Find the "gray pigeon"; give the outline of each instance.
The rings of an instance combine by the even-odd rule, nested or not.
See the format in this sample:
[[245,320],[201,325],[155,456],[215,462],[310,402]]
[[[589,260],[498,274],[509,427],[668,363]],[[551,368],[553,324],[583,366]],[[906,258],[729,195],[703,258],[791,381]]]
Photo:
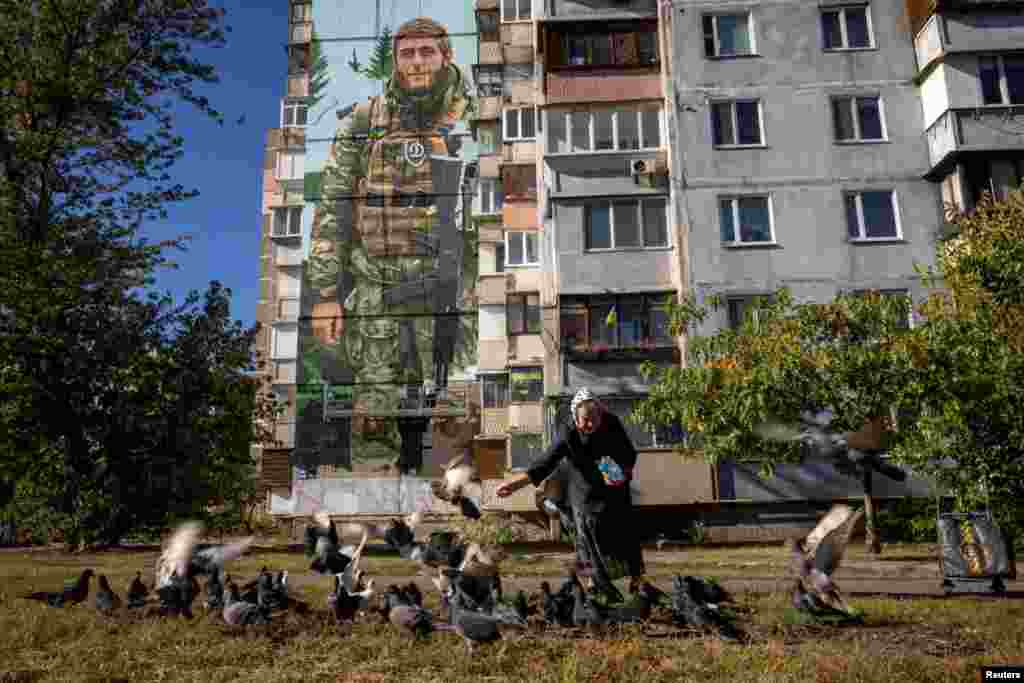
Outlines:
[[606,623],[605,617],[593,601],[587,599],[583,586],[578,580],[575,580],[572,587],[574,603],[572,615],[573,623],[577,626],[599,626]]
[[454,630],[449,624],[435,624],[433,615],[430,611],[418,606],[402,604],[398,604],[390,608],[386,616],[393,625],[411,633],[417,639],[425,637],[435,630]]
[[207,580],[205,586],[207,598],[206,596],[205,606],[207,610],[220,609],[224,607],[224,580],[222,580],[221,573],[219,571],[211,573]]
[[843,598],[832,576],[839,567],[853,532],[864,516],[863,508],[855,512],[848,505],[835,505],[825,516],[806,538],[789,542],[797,577],[805,591],[813,595],[816,601],[834,610],[852,616],[856,614]]
[[716,606],[701,603],[691,594],[689,586],[682,576],[677,575],[673,580],[673,590],[671,596],[673,621],[680,626],[689,626],[704,630],[709,629],[716,630],[722,639],[729,640],[740,640],[741,635],[729,621],[720,612]]
[[121,598],[117,594],[113,592],[105,575],[101,574],[98,577],[98,584],[95,600],[97,610],[104,613],[109,614],[120,608],[122,604]]
[[149,590],[141,580],[141,572],[137,572],[135,577],[131,583],[127,593],[128,607],[132,608],[144,607]]
[[574,598],[572,593],[573,582],[569,581],[565,582],[557,593],[552,593],[550,584],[544,580],[541,584],[542,596],[542,607],[545,622],[550,625],[565,626],[573,626],[573,616]]
[[[478,644],[493,642],[501,639],[501,635],[498,627],[500,622],[498,618],[462,608],[458,603],[450,598],[454,596],[449,595],[448,604],[450,628],[442,630],[453,630],[464,639],[469,652],[472,653]],[[454,589],[449,590],[453,593]]]
[[235,626],[242,626],[260,624],[268,624],[270,620],[266,610],[258,605],[241,600],[238,588],[234,582],[228,583],[223,614],[223,619],[227,624]]

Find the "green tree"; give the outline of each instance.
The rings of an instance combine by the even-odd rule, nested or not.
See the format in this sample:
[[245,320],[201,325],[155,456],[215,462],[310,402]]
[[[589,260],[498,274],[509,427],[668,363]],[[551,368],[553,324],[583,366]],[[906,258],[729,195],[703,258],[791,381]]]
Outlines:
[[[642,370],[655,381],[648,398],[637,407],[632,419],[651,426],[679,423],[686,425],[711,463],[724,459],[761,464],[767,476],[775,463],[798,462],[805,456],[798,441],[764,438],[764,426],[773,423],[795,424],[803,411],[831,410],[834,416],[830,429],[842,432],[858,432],[873,420],[876,425],[905,399],[910,368],[906,360],[910,351],[905,324],[909,314],[909,300],[883,297],[876,292],[861,296],[842,296],[828,304],[794,303],[787,289],[778,291],[772,302],[762,301],[751,307],[738,330],[725,329],[706,337],[690,334],[688,365],[660,370],[648,362]],[[697,306],[692,300],[670,307],[675,331],[694,330],[719,303],[713,300],[710,307]],[[868,518],[869,546],[876,553],[880,548],[874,530],[872,485],[870,471],[862,479]]]
[[[197,194],[174,181],[169,173],[185,142],[174,129],[173,106],[182,100],[222,124],[223,118],[195,88],[218,81],[213,67],[196,56],[202,49],[224,45],[223,13],[204,0],[45,0],[23,3],[0,1],[5,37],[0,46],[0,393],[5,397],[0,412],[0,476],[10,505],[36,503],[60,520],[70,544],[98,536],[112,541],[141,518],[137,503],[150,504],[140,477],[151,472],[155,454],[177,445],[177,428],[206,448],[206,459],[191,470],[200,479],[219,461],[235,458],[243,423],[252,429],[251,398],[233,374],[244,367],[234,349],[255,334],[219,327],[224,356],[205,359],[193,372],[205,373],[206,389],[220,393],[207,406],[223,412],[205,422],[193,422],[194,411],[169,415],[169,407],[196,394],[182,363],[198,356],[174,345],[204,337],[188,320],[220,321],[227,294],[213,286],[200,318],[187,311],[153,295],[146,301],[132,291],[152,283],[153,270],[169,263],[165,250],[185,247],[181,238],[151,246],[136,235],[142,221],[166,216],[167,207]],[[238,431],[217,440],[211,432],[215,427]],[[168,330],[179,321],[186,331],[172,336]],[[173,388],[167,378],[178,377],[182,383]]]
[[391,78],[393,66],[392,34],[389,27],[385,26],[378,37],[371,53],[369,63],[363,66],[360,62],[354,49],[349,65],[354,72],[370,80],[386,81]]

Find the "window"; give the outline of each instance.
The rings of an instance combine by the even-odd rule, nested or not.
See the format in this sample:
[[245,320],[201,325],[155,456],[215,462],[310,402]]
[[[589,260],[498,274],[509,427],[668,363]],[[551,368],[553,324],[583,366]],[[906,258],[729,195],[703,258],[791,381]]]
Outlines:
[[729,328],[736,330],[741,326],[744,321],[746,315],[749,310],[755,321],[757,320],[758,311],[754,309],[754,304],[762,300],[766,303],[770,303],[774,301],[774,296],[767,294],[751,294],[753,295],[730,296],[726,296],[726,303],[727,319]]
[[304,152],[292,152],[282,151],[278,152],[277,167],[277,180],[301,180],[304,176]]
[[885,139],[885,134],[880,99],[875,95],[865,97],[837,97],[832,99],[832,109],[836,140],[840,142],[860,142],[881,141]]
[[497,35],[499,31],[498,24],[498,14],[489,12],[481,12],[477,14],[478,25],[482,40],[497,40]]
[[617,296],[585,297],[563,297],[560,308],[561,347],[567,351],[601,351],[620,348],[664,348],[673,346],[674,341],[670,333],[668,315],[665,307],[669,294],[632,294]]
[[536,232],[508,231],[506,235],[506,243],[505,247],[506,259],[505,263],[509,266],[535,265],[539,263],[538,236]]
[[306,72],[308,68],[310,50],[308,45],[288,45],[288,74],[301,74]]
[[532,4],[531,0],[502,0],[502,11],[501,20],[507,22],[521,20],[528,20],[532,18]]
[[1024,103],[1024,56],[1013,55],[1007,56],[998,55],[979,57],[979,77],[982,93],[983,104],[990,105],[1012,105]]
[[519,109],[509,108],[504,109],[504,140],[518,140],[535,139],[536,110],[532,107]]
[[719,199],[721,238],[724,243],[734,244],[774,243],[770,198],[766,196],[745,196]]
[[306,102],[288,101],[283,102],[282,117],[282,127],[305,127],[307,124],[307,106]]
[[295,326],[286,328],[278,327],[274,327],[272,331],[273,336],[272,347],[274,358],[291,359],[295,358],[297,354],[298,330]]
[[541,334],[541,318],[539,294],[510,294],[507,299],[506,306],[506,317],[509,335],[532,334]]
[[478,95],[481,97],[496,97],[502,95],[503,79],[501,69],[485,68],[480,68],[477,73],[477,79]]
[[507,406],[509,398],[509,387],[508,374],[487,374],[481,375],[482,405],[483,408],[503,408]]
[[591,250],[664,247],[668,246],[667,222],[667,207],[665,198],[642,199],[625,199],[589,204],[585,210],[585,249]]
[[503,203],[503,196],[501,183],[500,179],[480,179],[478,189],[480,200],[480,214],[495,214],[501,211]]
[[733,101],[712,103],[712,130],[713,144],[718,147],[739,146],[751,146],[763,144],[762,129],[763,125],[759,101]]
[[900,239],[900,233],[895,191],[865,191],[846,194],[845,199],[849,239],[854,240],[891,239]]
[[655,149],[661,146],[661,109],[657,106],[645,106],[591,111],[548,112],[548,128],[547,137],[548,151],[554,153],[623,150]]
[[282,207],[273,209],[273,225],[272,236],[276,237],[293,236],[297,236],[301,234],[301,225],[302,207]]
[[725,57],[755,54],[751,16],[748,12],[739,14],[709,14],[703,16],[703,29],[705,48],[706,57]]
[[536,198],[537,190],[537,177],[536,168],[532,165],[511,165],[507,164],[502,166],[502,183],[505,201],[528,201]]
[[304,3],[302,4],[293,4],[291,8],[291,20],[293,23],[300,22],[306,22],[312,20],[311,4]]
[[495,243],[495,272],[498,273],[505,272],[506,260],[506,250],[504,242]]
[[824,50],[860,49],[873,47],[870,17],[868,11],[868,6],[864,5],[826,9],[822,11],[822,24],[824,39]]
[[551,64],[552,68],[567,67],[644,67],[657,65],[660,61],[658,50],[657,28],[654,22],[639,27],[634,23],[608,22],[595,31],[595,24],[587,23],[561,29],[562,33],[554,36],[551,46]]
[[497,154],[500,136],[497,127],[480,127],[478,134],[481,154]]
[[535,402],[543,400],[543,367],[519,367],[510,369],[510,401],[515,403],[526,402]]

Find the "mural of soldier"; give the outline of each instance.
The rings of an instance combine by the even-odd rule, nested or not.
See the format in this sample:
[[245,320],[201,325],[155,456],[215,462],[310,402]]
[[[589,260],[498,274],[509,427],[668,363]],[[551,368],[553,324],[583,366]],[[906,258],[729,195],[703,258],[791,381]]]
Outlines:
[[473,288],[476,277],[475,235],[463,230],[462,207],[466,185],[466,162],[459,157],[462,130],[475,107],[468,80],[457,64],[445,26],[422,16],[400,25],[391,42],[392,73],[380,94],[341,112],[335,139],[322,176],[321,201],[315,213],[310,265],[313,290],[313,344],[323,381],[351,385],[351,401],[356,414],[351,423],[353,461],[389,461],[403,471],[416,471],[422,454],[422,436],[429,423],[421,417],[398,418],[398,409],[420,406],[423,390],[444,390],[452,373],[476,363],[476,319],[458,312],[474,309]]

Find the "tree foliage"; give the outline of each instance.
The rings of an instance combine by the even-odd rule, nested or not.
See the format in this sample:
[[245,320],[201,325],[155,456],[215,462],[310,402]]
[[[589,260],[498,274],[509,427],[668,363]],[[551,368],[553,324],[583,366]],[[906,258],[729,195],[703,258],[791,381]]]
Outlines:
[[[0,44],[0,395],[0,448],[6,454],[0,469],[2,504],[18,508],[19,517],[42,515],[55,519],[71,543],[96,539],[114,541],[135,525],[163,523],[169,515],[194,512],[216,494],[210,484],[225,472],[249,466],[250,441],[266,437],[257,421],[263,399],[247,377],[255,330],[243,330],[228,318],[230,292],[213,283],[200,311],[192,310],[198,294],[177,309],[167,297],[139,295],[135,290],[152,284],[154,269],[170,264],[165,251],[185,247],[181,238],[153,245],[137,237],[142,222],[167,216],[167,207],[198,194],[173,181],[169,171],[181,156],[184,139],[175,131],[172,107],[182,100],[220,123],[223,118],[196,88],[218,81],[213,67],[196,56],[199,50],[224,45],[223,13],[204,0],[43,0],[23,4],[0,0],[5,38]],[[160,486],[160,468],[168,461],[178,486]]]

